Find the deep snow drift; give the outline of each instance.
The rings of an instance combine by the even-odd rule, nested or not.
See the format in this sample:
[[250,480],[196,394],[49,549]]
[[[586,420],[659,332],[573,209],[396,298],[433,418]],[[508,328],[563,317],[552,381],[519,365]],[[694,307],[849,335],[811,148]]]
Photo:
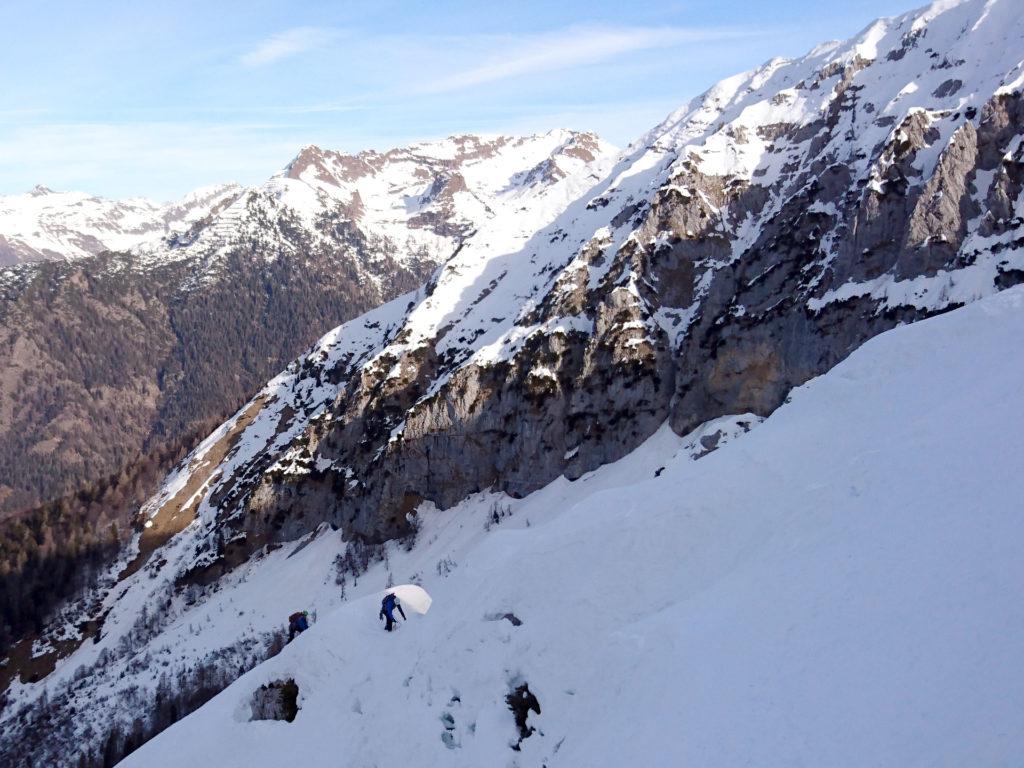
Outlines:
[[[340,606],[328,563],[337,545],[332,532],[251,563],[202,609],[228,633],[236,612],[293,607],[307,595],[318,601],[319,621],[283,652],[245,675],[215,699],[125,759],[124,766],[307,766],[656,765],[1008,765],[1024,757],[1024,670],[1020,665],[1024,527],[1015,480],[1024,450],[1024,359],[1017,353],[1024,330],[1024,288],[1015,288],[942,316],[891,331],[868,342],[831,372],[794,391],[792,399],[761,425],[696,462],[685,440],[663,429],[627,458],[570,483],[563,478],[521,501],[480,495],[445,513],[423,509],[419,543],[410,553],[394,546]],[[380,593],[388,578],[422,584],[434,599],[430,610],[387,636],[376,621]],[[250,721],[252,693],[264,682],[295,679],[301,707],[294,721]],[[504,697],[522,683],[528,684],[542,711],[527,720],[537,731],[512,751],[519,736]]]

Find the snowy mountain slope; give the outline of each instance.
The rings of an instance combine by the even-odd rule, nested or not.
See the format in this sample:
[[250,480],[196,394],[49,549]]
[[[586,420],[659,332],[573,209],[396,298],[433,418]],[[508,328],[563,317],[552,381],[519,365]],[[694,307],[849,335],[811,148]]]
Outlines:
[[[307,147],[283,173],[258,188],[235,191],[200,218],[188,212],[188,201],[161,214],[168,220],[189,220],[188,226],[131,251],[20,265],[0,271],[0,654],[12,656],[0,673],[0,693],[12,677],[47,674],[54,652],[31,653],[38,632],[53,611],[132,539],[138,509],[176,460],[322,333],[424,283],[438,265],[479,230],[499,222],[509,237],[520,237],[544,223],[606,170],[611,148],[589,134],[555,131],[532,137],[459,137],[389,152],[344,156]],[[54,193],[33,203],[60,222],[77,221],[107,232],[113,224],[94,213],[101,201]],[[302,158],[318,153],[335,167],[350,161],[367,165],[355,181],[318,176],[303,182]],[[42,199],[72,199],[76,205],[62,208]],[[367,214],[349,203],[358,195]]]
[[[560,479],[522,501],[482,494],[445,513],[424,507],[418,545],[410,552],[390,545],[387,562],[372,566],[340,605],[330,560],[343,543],[328,530],[306,546],[293,544],[239,568],[213,595],[189,609],[175,599],[173,620],[140,651],[151,655],[131,684],[154,685],[164,663],[228,643],[239,633],[268,629],[297,607],[316,607],[320,620],[283,652],[240,678],[216,699],[127,758],[125,766],[183,766],[199,760],[230,766],[278,766],[297,753],[310,765],[488,765],[754,764],[861,765],[1012,764],[1024,751],[1018,715],[1024,702],[1024,679],[1016,662],[1024,618],[1017,591],[1024,572],[1017,550],[1024,531],[1009,478],[1023,445],[1018,403],[1024,391],[1024,367],[1011,350],[1024,332],[1024,290],[1019,287],[954,312],[881,335],[824,376],[795,391],[791,401],[754,430],[695,463],[667,427],[623,459],[572,482]],[[391,578],[421,582],[435,600],[427,616],[412,616],[393,637],[382,632],[376,618],[380,588]],[[260,685],[290,678],[298,684],[300,710],[294,722],[252,721],[252,697]],[[512,752],[518,736],[504,697],[525,682],[542,708],[527,721],[538,730]],[[154,582],[140,572],[126,589],[141,601]],[[109,646],[123,629],[115,625],[97,648],[83,649],[80,662]],[[485,523],[496,501],[511,512],[487,533]],[[88,680],[72,698],[83,704],[96,694]],[[47,684],[56,692],[67,672]],[[113,678],[130,656],[106,673]]]
[[[356,219],[381,232],[411,229],[414,236],[421,230],[439,237],[467,234],[507,210],[521,207],[524,199],[546,192],[552,185],[599,159],[613,154],[614,149],[595,135],[557,129],[544,134],[526,137],[462,135],[382,153],[369,151],[353,156],[306,146],[276,182],[283,183],[284,200],[293,199],[298,209],[302,207],[301,193],[295,193],[295,180],[349,207]],[[522,222],[531,235],[541,224],[537,220]],[[602,167],[592,168],[593,181],[599,180]],[[547,208],[558,210],[565,204],[556,202]]]
[[0,266],[29,261],[84,258],[107,250],[124,251],[171,236],[188,228],[234,200],[242,189],[233,183],[196,189],[177,202],[162,204],[142,198],[112,200],[76,192],[55,192],[39,185],[26,194],[0,196]]
[[[364,334],[360,325],[329,335],[260,396],[263,406],[241,448],[202,502],[221,516],[221,538],[253,552],[269,540],[293,538],[327,520],[373,542],[404,534],[406,513],[424,498],[446,507],[488,486],[521,496],[563,474],[571,478],[628,454],[667,419],[679,435],[729,412],[768,415],[793,387],[827,370],[872,335],[1012,286],[1024,273],[1021,240],[1022,19],[1012,2],[967,0],[877,22],[851,41],[823,46],[798,61],[777,61],[719,84],[629,148],[603,180],[588,190],[588,177],[570,177],[580,195],[529,238],[512,220],[489,222],[444,265],[424,291],[395,303],[389,333],[376,344],[346,351],[345,333]],[[216,550],[196,560],[214,573],[243,555]]]
[[[175,718],[162,708],[175,687],[213,692],[275,650],[269,631],[293,606],[267,607],[278,583],[324,607],[338,592],[328,560],[346,543],[340,573],[361,576],[353,600],[418,570],[437,603],[419,624],[448,639],[444,616],[474,637],[506,624],[468,625],[469,583],[455,581],[487,515],[500,492],[516,511],[571,507],[560,542],[577,541],[584,559],[624,578],[618,591],[596,576],[573,598],[627,620],[596,626],[532,579],[536,572],[567,580],[554,558],[559,546],[522,550],[519,566],[479,544],[501,576],[494,613],[516,610],[514,596],[558,628],[561,610],[610,648],[606,659],[620,662],[633,634],[657,649],[676,609],[704,631],[664,649],[670,674],[706,695],[682,707],[698,726],[672,747],[696,763],[734,748],[737,762],[762,742],[816,765],[828,743],[884,750],[908,743],[916,756],[950,744],[955,710],[951,699],[925,701],[924,740],[900,737],[908,719],[886,720],[848,688],[873,660],[909,690],[927,690],[924,667],[911,665],[910,638],[931,649],[916,623],[883,654],[857,621],[890,627],[851,586],[847,613],[832,607],[840,575],[877,597],[876,573],[900,577],[878,607],[889,619],[915,597],[934,608],[980,613],[1004,600],[967,576],[961,592],[937,590],[937,554],[951,558],[947,528],[973,549],[971,567],[992,555],[998,585],[1013,582],[1004,554],[966,532],[944,501],[965,503],[952,478],[987,502],[1001,501],[992,444],[1004,441],[983,401],[966,400],[968,367],[899,349],[915,382],[902,380],[896,356],[873,360],[893,376],[888,396],[870,375],[842,383],[856,357],[810,386],[865,391],[865,401],[819,419],[843,439],[805,419],[800,434],[750,425],[787,423],[781,406],[793,388],[828,371],[877,334],[980,299],[983,304],[953,313],[978,332],[974,369],[995,372],[976,388],[997,404],[1020,392],[1010,331],[981,344],[987,317],[1015,317],[1019,291],[988,299],[1021,279],[1021,19],[1013,2],[965,0],[878,22],[857,37],[723,81],[630,147],[603,176],[588,166],[494,217],[485,216],[468,239],[432,228],[422,237],[451,237],[460,245],[426,286],[330,332],[196,449],[143,511],[157,531],[176,531],[133,576],[114,568],[94,599],[70,606],[37,645],[41,657],[62,639],[96,637],[83,617],[104,618],[98,643],[82,645],[41,684],[14,684],[11,701],[31,703],[45,685],[53,696],[40,715],[65,723],[80,745],[107,742],[118,755]],[[271,262],[297,249],[286,243],[310,211],[326,205],[352,219],[361,170],[326,156],[293,165],[270,194],[256,194],[241,221],[270,222],[268,236],[245,234]],[[634,747],[634,738],[608,742],[635,699],[621,703],[590,677],[585,716],[605,726],[592,753],[573,745],[579,765]],[[504,670],[479,674],[493,698],[477,720],[480,750],[508,742],[503,696],[527,659],[524,651]],[[749,742],[725,738],[710,676],[725,676],[726,656],[702,657],[708,637],[723,652],[733,649],[751,674],[731,679],[721,699],[753,725]],[[653,475],[664,465],[661,477],[611,496],[607,509],[583,502],[583,489],[619,470]],[[754,647],[717,636],[715,618],[735,620],[747,639],[762,620],[781,673],[774,678]],[[488,192],[467,179],[410,203],[408,227],[425,207],[445,208],[445,191],[471,209]],[[929,414],[906,404],[908,422],[888,408],[927,380],[947,398]],[[932,654],[961,681],[971,639],[952,632]],[[540,627],[530,650],[564,665],[579,652]],[[176,244],[217,266],[224,244],[201,233]],[[755,588],[816,584],[822,587],[781,599],[769,616]],[[656,540],[622,535],[634,508],[651,511]],[[878,541],[883,523],[919,567],[905,571]],[[982,529],[1012,540],[1015,523],[988,504]],[[363,757],[387,748],[366,740],[380,721],[369,717],[350,747]],[[959,688],[1001,724],[1006,713],[967,680]],[[730,443],[695,465],[667,464],[666,454],[703,454]],[[850,677],[824,675],[842,651],[851,657]],[[652,615],[634,625],[628,598],[636,593]],[[554,743],[528,740],[523,747],[558,761]],[[386,204],[365,215],[400,223],[401,209]],[[927,332],[900,328],[864,349],[884,344]],[[676,701],[657,679],[649,682],[664,711]],[[368,586],[362,570],[385,551],[388,559]],[[868,677],[863,689],[889,701],[885,680]],[[5,738],[33,731],[5,714]],[[967,417],[990,429],[986,446],[963,423]],[[515,591],[516,578],[545,598],[534,604]],[[977,754],[983,742],[976,727],[960,740]],[[420,542],[407,557],[391,542],[414,537]],[[860,738],[833,730],[849,714]],[[954,462],[946,452],[958,441],[972,452]],[[690,498],[701,506],[682,522],[676,513]],[[997,675],[968,655],[986,686]],[[813,616],[832,619],[800,642]],[[161,712],[132,724],[126,710]],[[95,702],[90,719],[75,717],[85,699]],[[541,533],[532,526],[512,538],[528,543]],[[1013,733],[988,742],[1013,751]],[[225,601],[247,594],[239,616]],[[603,543],[586,546],[592,521]],[[658,672],[628,667],[643,682]],[[955,328],[944,317],[921,327]],[[106,730],[117,717],[129,735]],[[757,696],[739,701],[752,678]],[[680,601],[679,582],[697,585]],[[601,721],[599,706],[620,717]],[[844,695],[813,687],[834,683]],[[769,733],[792,734],[782,746]]]

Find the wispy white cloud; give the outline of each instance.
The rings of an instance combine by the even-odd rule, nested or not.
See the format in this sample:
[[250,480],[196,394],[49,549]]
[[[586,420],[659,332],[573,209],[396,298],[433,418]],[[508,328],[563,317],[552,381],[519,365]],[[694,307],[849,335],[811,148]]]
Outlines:
[[749,31],[729,29],[695,29],[679,27],[571,27],[560,31],[522,37],[492,39],[485,41],[490,51],[482,63],[426,83],[417,90],[423,93],[439,93],[464,89],[518,76],[556,71],[598,63],[632,52],[723,40],[751,35]]
[[317,27],[298,27],[272,35],[241,56],[238,62],[247,67],[256,67],[265,65],[324,46],[337,37],[338,33],[336,29]]

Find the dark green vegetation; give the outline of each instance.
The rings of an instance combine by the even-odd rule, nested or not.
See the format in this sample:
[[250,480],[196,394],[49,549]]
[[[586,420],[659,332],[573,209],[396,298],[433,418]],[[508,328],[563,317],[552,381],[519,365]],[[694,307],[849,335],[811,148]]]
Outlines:
[[92,583],[100,570],[114,557],[131,534],[135,513],[171,465],[182,457],[199,436],[198,431],[191,438],[168,442],[162,450],[153,452],[123,469],[116,475],[90,485],[70,495],[9,518],[0,527],[0,657],[20,638],[42,632],[47,617],[56,605],[80,592]]
[[341,214],[321,216],[316,241],[286,213],[261,223],[259,233],[225,251],[143,266],[133,255],[109,253],[74,263],[52,262],[0,271],[0,651],[25,633],[37,630],[59,602],[82,588],[127,538],[140,504],[185,451],[238,408],[273,375],[324,332],[422,283],[435,264],[427,260],[398,265],[390,241],[369,240],[341,219]]
[[0,442],[0,516],[60,497],[115,472],[168,439],[180,437],[200,423],[221,421],[250,397],[255,390],[323,332],[401,292],[417,287],[424,272],[396,269],[392,280],[380,288],[354,273],[286,258],[263,265],[235,254],[219,267],[232,276],[186,290],[180,288],[187,264],[172,265],[147,272],[117,270],[128,257],[100,256],[86,264],[45,264],[36,268],[23,285],[0,292]]

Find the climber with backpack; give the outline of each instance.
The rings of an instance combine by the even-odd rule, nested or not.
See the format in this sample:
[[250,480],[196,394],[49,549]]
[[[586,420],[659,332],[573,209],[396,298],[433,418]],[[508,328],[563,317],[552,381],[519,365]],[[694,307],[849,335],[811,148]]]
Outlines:
[[309,615],[307,611],[300,611],[292,614],[289,618],[289,629],[288,642],[291,642],[297,634],[301,634],[304,631],[309,628]]
[[379,619],[386,620],[385,630],[391,632],[396,624],[396,621],[393,612],[397,608],[403,620],[406,620],[406,616],[402,607],[397,597],[394,593],[389,593],[383,598],[379,615]]

